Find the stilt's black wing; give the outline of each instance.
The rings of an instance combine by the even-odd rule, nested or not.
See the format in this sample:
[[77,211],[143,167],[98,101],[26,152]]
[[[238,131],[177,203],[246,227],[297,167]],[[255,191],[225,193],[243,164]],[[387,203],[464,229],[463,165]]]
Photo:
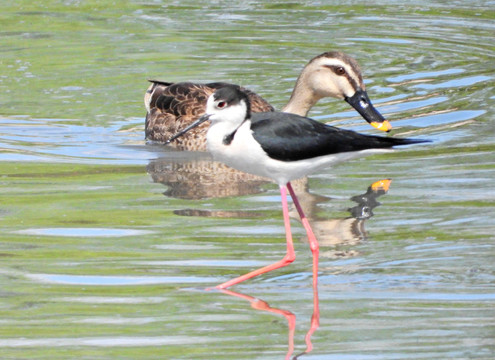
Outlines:
[[426,142],[425,140],[373,136],[360,134],[353,131],[328,126],[311,119],[292,114],[279,112],[270,113],[252,113],[251,128],[253,132],[253,137],[258,141],[265,152],[272,158],[283,161],[294,161],[312,158],[325,155],[370,149],[385,148],[396,146]]

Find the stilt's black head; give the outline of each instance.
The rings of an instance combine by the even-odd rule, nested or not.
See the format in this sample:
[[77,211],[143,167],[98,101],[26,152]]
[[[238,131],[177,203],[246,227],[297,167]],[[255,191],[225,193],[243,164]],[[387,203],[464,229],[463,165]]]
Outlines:
[[238,104],[243,100],[246,104],[247,109],[246,114],[246,119],[251,118],[251,113],[250,102],[248,97],[246,93],[241,90],[239,86],[235,85],[227,85],[217,90],[213,95],[213,98],[216,103],[218,108],[223,108]]
[[[250,102],[247,94],[242,91],[238,85],[227,85],[222,87],[209,97],[206,108],[206,113],[202,116],[199,119],[171,137],[166,143],[167,144],[204,122],[209,120],[216,121],[222,120],[225,121],[233,121],[235,125],[235,129],[224,141],[230,142],[239,126],[241,126],[243,122],[251,117]],[[242,104],[240,103],[244,102],[245,106],[240,106],[235,109],[236,105]],[[238,109],[242,109],[243,113],[239,112]]]

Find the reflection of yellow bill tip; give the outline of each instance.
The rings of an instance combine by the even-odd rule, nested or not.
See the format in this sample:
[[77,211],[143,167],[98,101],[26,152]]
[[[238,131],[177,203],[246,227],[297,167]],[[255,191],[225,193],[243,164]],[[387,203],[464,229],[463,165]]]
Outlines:
[[383,122],[371,122],[371,125],[377,129],[383,131],[387,132],[391,130],[393,128],[388,120],[384,120]]
[[384,179],[375,182],[371,185],[371,189],[375,192],[380,191],[388,192],[390,185],[392,181],[391,179]]

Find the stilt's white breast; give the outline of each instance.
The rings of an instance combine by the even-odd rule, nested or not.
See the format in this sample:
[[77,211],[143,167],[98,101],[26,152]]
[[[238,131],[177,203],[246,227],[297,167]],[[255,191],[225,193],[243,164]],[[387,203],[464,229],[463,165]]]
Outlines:
[[266,177],[270,177],[265,164],[268,157],[259,144],[252,136],[252,132],[250,128],[251,123],[248,119],[238,128],[232,141],[228,144],[223,143],[226,136],[232,133],[232,129],[229,125],[222,122],[214,123],[210,126],[207,135],[207,143],[208,149],[216,160],[224,163],[236,169],[256,175]]

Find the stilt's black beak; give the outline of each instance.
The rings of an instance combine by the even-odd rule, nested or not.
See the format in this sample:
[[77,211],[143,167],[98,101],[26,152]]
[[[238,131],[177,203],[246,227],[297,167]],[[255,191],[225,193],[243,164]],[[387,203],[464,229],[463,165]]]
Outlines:
[[358,89],[355,94],[351,97],[346,97],[345,101],[349,103],[355,110],[359,112],[364,119],[374,127],[378,129],[386,132],[390,131],[392,127],[390,123],[375,109],[370,100],[365,90]]
[[190,130],[198,126],[209,119],[211,115],[205,114],[202,116],[196,121],[187,127],[177,133],[165,142],[165,144],[168,144],[177,138],[181,136]]

